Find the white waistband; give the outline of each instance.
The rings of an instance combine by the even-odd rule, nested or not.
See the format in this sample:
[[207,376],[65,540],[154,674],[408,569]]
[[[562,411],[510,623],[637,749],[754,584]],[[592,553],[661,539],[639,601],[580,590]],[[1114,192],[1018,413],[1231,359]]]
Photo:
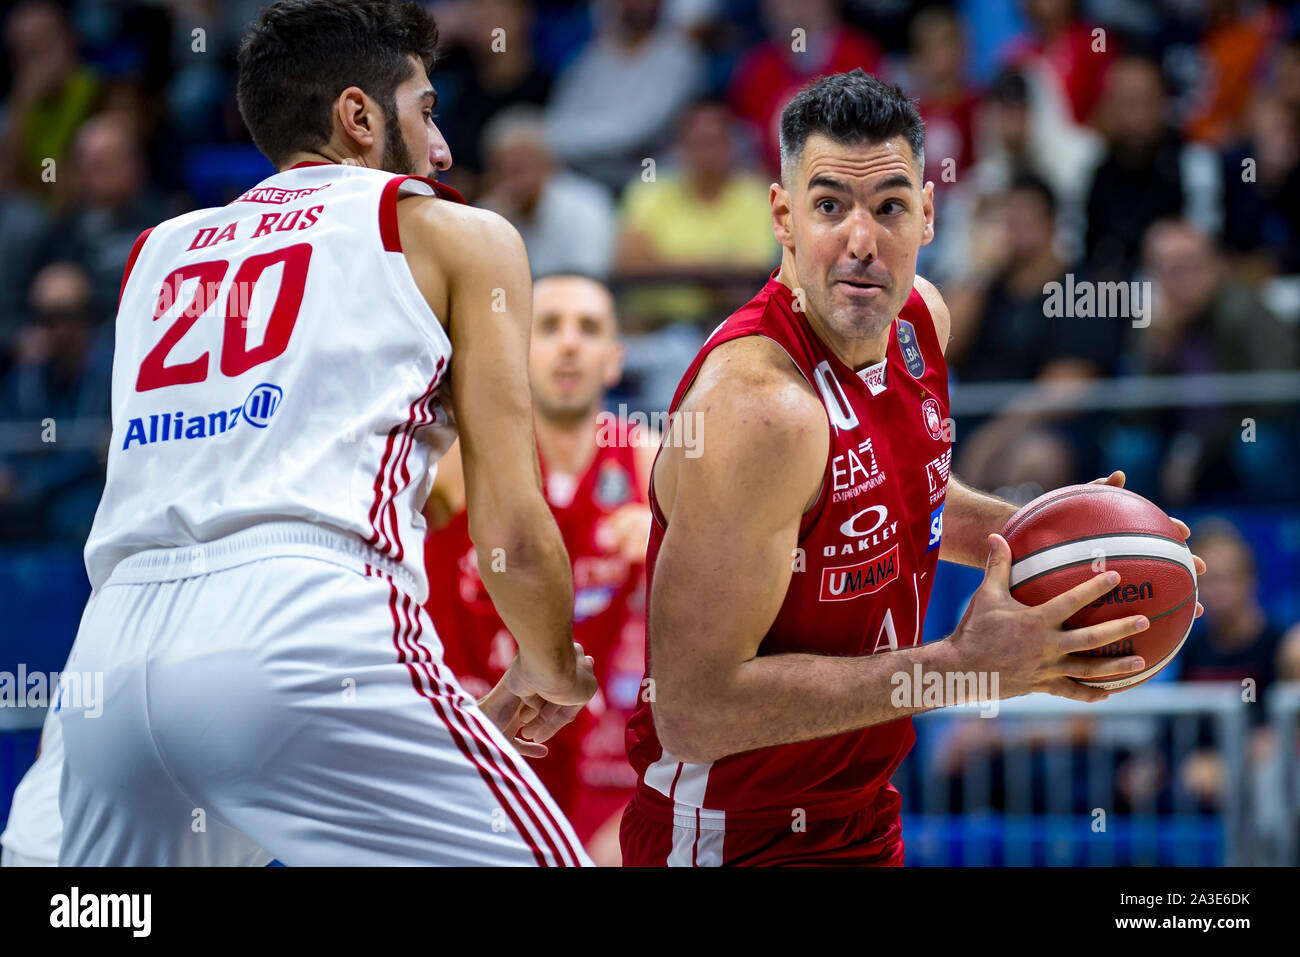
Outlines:
[[317,558],[365,574],[368,568],[391,575],[395,585],[416,597],[422,592],[409,570],[374,550],[355,535],[328,527],[299,521],[279,521],[263,523],[210,542],[145,550],[125,558],[115,566],[104,585],[168,581],[208,574],[266,558],[281,556]]

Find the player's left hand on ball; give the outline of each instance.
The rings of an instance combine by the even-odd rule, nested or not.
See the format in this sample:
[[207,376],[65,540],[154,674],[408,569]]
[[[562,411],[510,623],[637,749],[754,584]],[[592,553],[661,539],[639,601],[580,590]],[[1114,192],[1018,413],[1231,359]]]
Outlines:
[[[1126,477],[1123,471],[1116,470],[1106,477],[1093,480],[1090,484],[1107,485],[1118,488],[1124,488]],[[1171,516],[1171,520],[1175,525],[1184,541],[1190,538],[1190,529],[1184,522]],[[1197,576],[1204,574],[1206,570],[1206,563],[1198,555],[1192,555]],[[1200,617],[1204,610],[1202,604],[1197,602],[1194,617]]]

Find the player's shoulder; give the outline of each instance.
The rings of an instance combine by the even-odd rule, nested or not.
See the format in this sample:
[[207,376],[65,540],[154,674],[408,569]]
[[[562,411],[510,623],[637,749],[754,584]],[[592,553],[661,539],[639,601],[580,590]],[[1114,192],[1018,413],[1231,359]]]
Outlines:
[[409,235],[417,246],[426,246],[454,259],[472,260],[483,252],[492,251],[497,257],[514,248],[523,249],[523,242],[516,228],[502,216],[492,211],[430,195],[409,195],[401,198],[397,204],[397,213],[404,249]]
[[750,334],[719,344],[710,351],[679,411],[698,415],[710,434],[708,441],[739,445],[760,456],[778,454],[785,460],[801,460],[803,456],[824,453],[830,442],[825,408],[780,344],[764,336]]
[[930,314],[941,349],[945,351],[950,338],[951,322],[950,313],[941,293],[935,284],[917,273],[914,279],[913,287],[921,296]]
[[137,237],[137,242],[142,242],[146,239],[156,241],[162,237],[168,236],[204,222],[213,218],[228,208],[221,206],[216,206],[187,210],[160,221],[142,231]]

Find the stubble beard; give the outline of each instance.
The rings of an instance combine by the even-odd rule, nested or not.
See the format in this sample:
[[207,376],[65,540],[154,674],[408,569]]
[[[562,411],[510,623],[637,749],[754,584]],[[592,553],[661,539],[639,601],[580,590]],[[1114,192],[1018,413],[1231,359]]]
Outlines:
[[404,140],[395,107],[386,111],[385,122],[385,145],[382,165],[384,170],[404,175],[418,175],[419,171],[415,167],[414,160]]

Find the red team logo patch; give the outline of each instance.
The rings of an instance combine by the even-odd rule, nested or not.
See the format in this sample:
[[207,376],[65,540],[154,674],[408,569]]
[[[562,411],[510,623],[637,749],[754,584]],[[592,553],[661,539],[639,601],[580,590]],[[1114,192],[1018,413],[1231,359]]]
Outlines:
[[924,424],[932,439],[939,440],[944,432],[939,403],[933,398],[927,398],[922,405],[922,412]]
[[819,601],[844,601],[875,592],[898,577],[898,545],[894,544],[887,552],[853,565],[826,567],[822,571]]

